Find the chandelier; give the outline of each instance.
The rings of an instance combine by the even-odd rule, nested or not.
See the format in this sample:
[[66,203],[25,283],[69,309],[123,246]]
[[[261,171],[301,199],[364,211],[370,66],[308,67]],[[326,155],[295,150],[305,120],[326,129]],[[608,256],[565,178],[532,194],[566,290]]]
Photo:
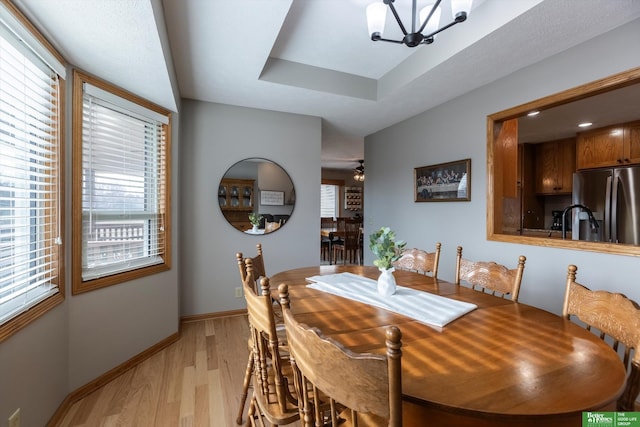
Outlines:
[[363,182],[365,179],[364,167],[363,166],[364,160],[359,160],[360,166],[356,167],[354,170],[354,180],[359,182]]
[[[440,23],[441,9],[440,4],[442,0],[436,0],[435,3],[428,5],[420,11],[417,19],[417,0],[412,0],[412,9],[411,32],[408,32],[402,22],[394,5],[395,0],[381,0],[383,1],[370,4],[366,9],[369,32],[373,41],[383,41],[401,44],[404,44],[409,47],[415,47],[421,44],[431,44],[437,34],[458,23],[464,22],[467,18],[473,0],[451,0],[451,9],[453,17],[453,21],[439,28]],[[396,20],[404,36],[402,40],[395,40],[383,38],[382,36],[384,29],[387,9],[384,5],[388,5]]]

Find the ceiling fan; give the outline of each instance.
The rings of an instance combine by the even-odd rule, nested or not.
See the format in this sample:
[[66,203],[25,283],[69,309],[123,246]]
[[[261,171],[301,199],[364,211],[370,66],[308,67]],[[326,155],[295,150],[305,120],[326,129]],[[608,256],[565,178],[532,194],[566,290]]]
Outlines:
[[358,167],[354,168],[354,180],[361,182],[365,181],[364,165],[363,167],[364,160],[357,160],[360,164]]

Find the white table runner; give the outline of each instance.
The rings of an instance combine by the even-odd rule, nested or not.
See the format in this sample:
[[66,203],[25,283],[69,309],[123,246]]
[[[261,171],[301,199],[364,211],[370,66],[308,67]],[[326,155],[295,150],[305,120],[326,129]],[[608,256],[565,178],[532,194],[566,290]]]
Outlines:
[[356,301],[361,302],[415,319],[425,324],[442,327],[459,317],[477,308],[475,304],[459,301],[410,288],[398,286],[395,294],[389,297],[384,297],[377,292],[377,281],[351,273],[341,273],[329,275],[320,275],[306,278],[313,283],[306,286],[314,289],[326,292]]

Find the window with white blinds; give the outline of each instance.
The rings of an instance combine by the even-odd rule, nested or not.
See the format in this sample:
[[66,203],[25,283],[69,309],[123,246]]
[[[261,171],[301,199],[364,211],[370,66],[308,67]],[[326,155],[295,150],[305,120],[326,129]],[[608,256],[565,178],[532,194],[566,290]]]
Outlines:
[[19,326],[10,326],[9,321],[23,315],[48,298],[63,293],[61,272],[62,246],[60,133],[59,129],[60,85],[58,73],[40,58],[39,54],[26,45],[24,39],[16,36],[14,29],[7,26],[7,12],[4,8],[0,13],[0,325],[4,325],[0,333],[0,339],[9,335],[5,326],[13,332],[28,322],[22,319]]
[[[85,283],[131,271],[143,272],[145,268],[158,265],[166,265],[167,241],[167,141],[168,115],[164,115],[84,81],[82,87],[82,110],[81,151],[81,162],[81,281]],[[127,276],[115,282],[131,279]],[[102,286],[115,283],[110,281]],[[89,290],[80,288],[75,291]]]
[[321,184],[321,217],[331,217],[335,218],[339,217],[338,210],[338,202],[339,186],[335,185]]

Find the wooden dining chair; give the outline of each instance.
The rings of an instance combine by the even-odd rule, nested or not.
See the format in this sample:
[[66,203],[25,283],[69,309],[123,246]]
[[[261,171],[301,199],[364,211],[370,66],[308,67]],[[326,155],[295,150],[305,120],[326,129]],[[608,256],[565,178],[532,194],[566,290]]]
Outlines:
[[[302,427],[325,426],[381,426],[402,427],[401,342],[401,330],[395,326],[387,326],[386,331],[386,355],[361,353],[354,353],[332,339],[324,337],[318,329],[298,323],[291,312],[288,285],[282,283],[279,287],[279,294],[289,345],[291,365],[293,369],[295,387],[299,400],[298,405]],[[323,399],[328,399],[330,411],[320,410],[328,403]]]
[[334,249],[334,245],[344,245],[345,228],[347,217],[337,217],[335,223],[335,231],[330,237],[332,240],[331,244],[332,246],[331,252],[330,265],[335,263],[334,257],[335,253]]
[[360,220],[354,219],[344,219],[344,230],[341,234],[341,240],[332,242],[333,255],[333,264],[337,264],[337,254],[340,253],[344,265],[349,259],[349,263],[359,263],[362,256],[359,250],[360,246],[360,235],[362,223]]
[[281,226],[281,222],[277,222],[273,221],[275,222],[265,222],[265,233],[269,233],[274,231],[280,228]]
[[[321,233],[320,239],[321,253],[322,260],[329,260],[331,256],[332,252],[332,242],[334,238],[333,233],[329,233],[328,237]],[[321,217],[320,226],[321,224],[321,230],[335,230],[336,225],[333,217]]]
[[[266,271],[262,246],[259,242],[256,246],[257,252],[256,256],[249,258],[245,258],[242,252],[238,252],[236,256],[242,284],[253,288],[254,293],[259,294],[261,291],[259,282],[261,278],[266,277]],[[249,353],[243,384],[239,407],[236,420],[237,424],[242,424],[244,409],[248,395],[251,382],[251,377],[254,371],[253,341],[251,333],[248,340]],[[276,319],[276,323],[282,323],[282,313],[278,308],[274,307],[274,315]],[[286,342],[286,336],[280,327],[277,330],[281,344]]]
[[251,260],[247,260],[247,280],[242,284],[246,301],[252,344],[252,355],[254,359],[253,380],[253,390],[247,417],[247,426],[263,426],[265,420],[272,425],[286,425],[299,420],[297,401],[294,393],[292,381],[284,372],[291,369],[287,357],[283,357],[281,344],[274,315],[270,286],[268,277],[261,278],[259,282],[261,291],[256,294],[253,290],[250,282],[251,278]]
[[640,306],[634,301],[619,293],[613,293],[603,290],[593,291],[576,282],[577,267],[569,264],[563,307],[563,316],[570,320],[573,316],[585,324],[587,329],[599,334],[600,338],[611,344],[613,349],[623,353],[623,362],[628,374],[624,391],[617,402],[617,411],[635,411],[635,402],[640,392]]
[[[257,254],[254,258],[245,258],[242,252],[236,253],[236,257],[240,274],[241,282],[244,288],[245,282],[253,288],[254,292],[258,292],[259,284],[255,282],[261,277],[266,277],[262,247],[259,242],[256,246]],[[249,354],[243,384],[242,392],[239,409],[237,414],[236,423],[241,424],[250,385],[254,367],[253,344],[252,335],[251,333],[248,340]],[[249,259],[251,260],[249,263],[251,267],[249,272],[247,272],[247,265],[244,261]]]
[[393,263],[393,266],[397,269],[412,271],[422,274],[430,273],[433,278],[437,278],[438,268],[441,248],[441,244],[439,241],[435,246],[435,251],[430,253],[424,250],[415,248],[404,250],[398,260]]
[[525,264],[526,257],[521,255],[518,260],[518,266],[514,269],[510,269],[504,265],[498,264],[492,261],[488,262],[484,261],[472,261],[462,258],[462,246],[457,246],[457,254],[455,283],[459,285],[464,281],[474,289],[504,298],[510,297],[512,301],[517,302]]
[[[252,262],[253,275],[255,276],[254,281],[257,283],[254,283],[254,292],[259,292],[259,284],[256,282],[262,277],[266,277],[266,273],[262,246],[260,242],[256,245],[257,255],[251,258]],[[245,260],[250,258],[245,258],[242,252],[238,252],[236,255],[236,259],[237,261],[241,279],[242,282],[244,282],[247,274],[246,269]]]

